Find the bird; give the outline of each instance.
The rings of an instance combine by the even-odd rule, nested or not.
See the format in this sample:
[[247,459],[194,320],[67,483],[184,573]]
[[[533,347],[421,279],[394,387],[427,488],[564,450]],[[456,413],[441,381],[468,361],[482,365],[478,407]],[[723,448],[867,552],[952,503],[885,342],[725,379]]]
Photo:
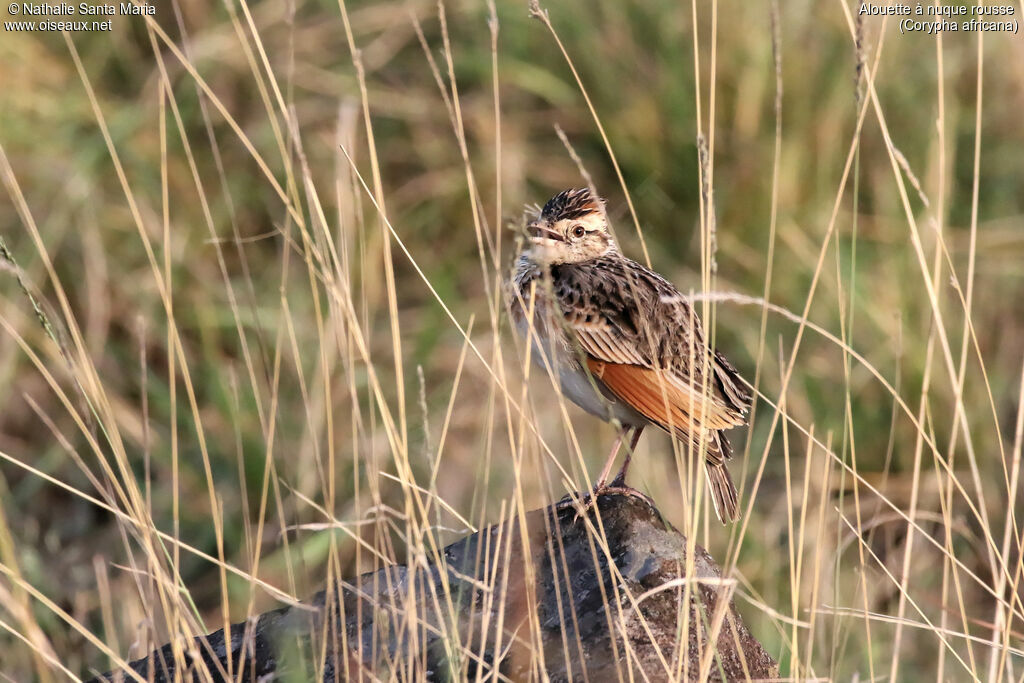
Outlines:
[[[707,344],[701,322],[685,296],[663,276],[622,254],[609,228],[604,200],[588,189],[568,189],[556,194],[526,220],[526,238],[509,280],[510,316],[518,333],[531,341],[533,361],[557,375],[563,395],[590,414],[620,427],[594,490],[594,497],[612,489],[627,490],[626,475],[634,450],[646,425],[655,425],[705,458],[705,472],[717,516],[724,524],[738,519],[738,496],[725,463],[733,453],[724,430],[743,425],[752,397],[736,368],[721,353]],[[630,442],[621,468],[609,485],[608,475],[627,434]]]

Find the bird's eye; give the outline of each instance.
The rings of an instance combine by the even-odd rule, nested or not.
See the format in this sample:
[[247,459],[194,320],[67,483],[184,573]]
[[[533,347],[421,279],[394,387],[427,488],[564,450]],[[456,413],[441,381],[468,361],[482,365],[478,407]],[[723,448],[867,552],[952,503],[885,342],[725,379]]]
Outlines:
[[574,237],[579,238],[584,236],[586,232],[584,227],[581,225],[577,225],[572,229],[572,233]]

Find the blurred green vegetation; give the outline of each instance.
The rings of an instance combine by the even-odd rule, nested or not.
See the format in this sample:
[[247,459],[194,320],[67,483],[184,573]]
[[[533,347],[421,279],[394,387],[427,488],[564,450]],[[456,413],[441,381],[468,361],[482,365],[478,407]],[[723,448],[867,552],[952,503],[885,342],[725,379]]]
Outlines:
[[[143,20],[115,16],[112,33],[62,35],[7,32],[0,44],[0,144],[11,170],[0,212],[0,231],[53,320],[62,320],[57,291],[14,198],[19,187],[99,375],[135,476],[150,497],[154,525],[216,556],[215,517],[222,517],[225,559],[246,570],[262,527],[261,577],[306,596],[323,582],[329,534],[293,529],[286,549],[280,527],[325,521],[303,498],[325,503],[324,463],[329,442],[336,451],[336,518],[361,519],[375,502],[403,509],[401,488],[381,478],[381,502],[367,499],[368,481],[391,462],[366,368],[317,268],[307,270],[301,237],[259,165],[172,53],[156,38],[189,143],[183,145]],[[801,315],[868,86],[857,80],[858,56],[840,3],[783,3],[779,11],[782,135],[777,141],[771,5],[728,0],[718,3],[575,1],[544,4],[608,134],[636,208],[653,265],[685,291],[701,289],[697,101],[707,137],[713,102],[717,290],[758,297],[765,291],[776,143],[779,153],[777,236],[769,301]],[[901,34],[871,18],[863,27],[863,57],[870,67],[884,37],[875,86],[892,142],[905,160],[909,200],[930,270],[939,228],[961,288],[967,288],[971,244],[976,246],[970,314],[984,373],[969,339],[963,401],[986,498],[972,486],[962,437],[950,448],[956,394],[937,340],[926,355],[936,326],[877,114],[869,104],[851,178],[841,199],[809,319],[847,342],[898,390],[915,416],[930,363],[926,428],[975,500],[987,507],[1000,540],[1007,503],[1000,452],[1013,444],[1024,343],[1024,129],[1024,45],[1015,35],[985,34],[979,164],[975,173],[978,35],[943,35],[939,79],[935,37]],[[501,267],[509,268],[523,208],[584,180],[555,132],[560,126],[603,194],[626,253],[640,259],[640,245],[603,141],[557,44],[522,1],[497,6],[500,137],[496,128],[488,5],[469,1],[444,5],[462,118],[486,231],[501,235]],[[473,339],[488,354],[499,339],[513,371],[518,364],[507,323],[492,337],[469,190],[456,135],[413,24],[420,21],[430,53],[448,78],[440,22],[433,2],[364,2],[346,4],[362,62],[388,218],[459,323],[476,316]],[[375,375],[398,415],[380,227],[371,201],[349,174],[341,142],[372,186],[358,78],[337,3],[257,3],[247,7],[296,128],[335,246],[341,251]],[[135,656],[168,634],[139,625],[146,612],[115,517],[9,463],[2,463],[0,489],[14,556],[0,559],[123,654],[136,642]],[[853,519],[852,484],[833,463],[826,535],[831,543],[818,605],[791,583],[786,501],[801,503],[807,439],[790,428],[794,498],[787,498],[783,438],[775,432],[737,569],[751,593],[786,615],[795,589],[803,595],[800,620],[822,605],[893,613],[899,594],[876,564],[860,568],[857,547],[834,508]],[[832,447],[899,507],[909,506],[916,431],[886,388],[854,360],[846,377],[842,349],[809,330],[785,398],[788,414]],[[97,493],[46,421],[98,472],[87,441],[10,331],[26,339],[81,410],[73,373],[44,335],[8,264],[0,274],[0,451],[77,488]],[[156,21],[180,47],[286,190],[290,172],[305,219],[315,224],[286,120],[266,107],[246,53],[254,47],[242,6],[189,1],[159,4]],[[427,487],[464,341],[402,253],[393,245],[410,456],[419,481]],[[491,377],[471,352],[453,406],[436,491],[475,524],[495,522],[515,480]],[[891,624],[874,623],[869,648],[863,619],[821,616],[812,663],[818,676],[884,675],[892,658]],[[167,266],[176,326],[193,385],[220,511],[211,508],[197,428],[152,267],[88,97],[93,90],[161,271]],[[933,596],[920,607],[988,638],[994,605],[976,586],[966,585],[974,625],[961,623],[956,599],[942,593],[942,556],[918,538],[915,592]],[[944,481],[927,450],[919,506],[957,522],[956,556],[989,581],[978,525],[961,499],[943,511],[937,498]],[[759,306],[717,305],[716,343],[753,381],[761,337]],[[666,439],[648,434],[633,484],[652,492],[676,525],[685,519]],[[74,672],[107,666],[102,654],[36,602],[32,612],[59,658]],[[888,508],[862,489],[863,516],[874,520],[869,545],[898,577],[906,533]],[[763,338],[762,391],[775,401],[797,326],[772,313]],[[215,566],[184,552],[180,572],[209,626],[218,626],[223,598]],[[945,262],[937,290],[949,346],[958,371],[965,315]],[[535,377],[533,403],[541,430],[569,469],[570,453],[543,377]],[[910,629],[903,634],[902,669],[934,672],[940,643],[934,632]],[[563,493],[552,468],[533,456],[524,459],[524,499],[535,506]],[[732,466],[751,486],[769,435],[771,409],[763,403],[749,435],[749,456]],[[741,601],[755,631],[787,666],[786,625]],[[613,433],[570,409],[592,471]],[[0,633],[5,673],[17,681],[32,674],[31,648]],[[94,559],[98,557],[120,606],[116,636],[104,632]],[[272,409],[272,458],[281,486],[270,492],[266,527],[258,526]],[[251,586],[231,578],[231,617],[245,616]],[[360,568],[348,537],[339,533],[343,574]],[[180,506],[176,522],[171,457],[174,442],[180,459]],[[729,534],[714,527],[707,542],[722,560]],[[819,448],[809,471],[820,486],[828,460]],[[325,406],[323,358],[334,405]],[[862,597],[861,570],[870,572],[869,595]],[[163,182],[170,198],[164,239]],[[927,528],[943,544],[941,523]],[[426,423],[419,403],[421,366]],[[1003,435],[996,434],[988,391]]]

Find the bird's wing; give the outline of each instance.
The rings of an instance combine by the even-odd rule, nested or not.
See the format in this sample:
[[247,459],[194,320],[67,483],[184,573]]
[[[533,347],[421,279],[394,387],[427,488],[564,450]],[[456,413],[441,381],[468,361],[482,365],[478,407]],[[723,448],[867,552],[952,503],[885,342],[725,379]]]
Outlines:
[[[554,290],[568,328],[578,342],[590,371],[615,395],[654,423],[682,438],[688,437],[698,442],[704,432],[741,425],[749,398],[735,369],[718,353],[706,348],[698,320],[678,291],[663,278],[633,262],[618,258],[616,263],[570,269],[557,273]],[[705,389],[701,353],[707,353],[711,379]]]
[[633,339],[614,326],[613,322],[596,307],[569,311],[563,311],[568,328],[578,342],[583,352],[588,356],[604,362],[645,366],[649,364]]
[[751,392],[737,370],[720,351],[715,350],[713,366],[716,383],[721,393],[729,404],[742,416],[746,413],[752,398]]
[[[681,382],[670,373],[638,366],[604,362],[594,359],[588,359],[588,366],[593,375],[605,385],[612,393],[646,418],[682,440],[690,440],[697,446],[708,431],[727,429],[742,424],[742,418],[738,419],[715,397],[702,395],[700,387],[692,387]],[[709,450],[708,456],[710,460],[714,454]]]

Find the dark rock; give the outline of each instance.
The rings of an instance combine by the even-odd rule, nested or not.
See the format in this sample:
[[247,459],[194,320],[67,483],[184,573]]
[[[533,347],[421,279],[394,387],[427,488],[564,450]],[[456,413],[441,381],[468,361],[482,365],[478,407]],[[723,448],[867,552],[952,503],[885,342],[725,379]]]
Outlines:
[[[540,679],[542,670],[551,681],[631,679],[665,680],[700,679],[703,665],[707,680],[743,680],[775,677],[778,666],[740,620],[732,604],[721,600],[728,592],[715,563],[700,546],[695,546],[692,581],[685,581],[687,539],[666,524],[656,509],[642,497],[608,493],[598,499],[601,526],[593,509],[585,520],[569,500],[525,514],[526,544],[521,543],[521,521],[516,517],[447,546],[439,563],[430,554],[406,566],[390,566],[316,595],[308,604],[274,610],[232,628],[228,647],[222,630],[196,640],[199,657],[176,663],[169,644],[130,666],[146,680],[209,680],[197,670],[205,669],[215,681],[227,680],[228,659],[235,681],[370,679],[463,680],[488,677],[496,666],[507,680]],[[717,634],[714,656],[706,654],[712,634]],[[96,679],[117,681],[124,671]],[[688,607],[682,608],[687,583],[690,591]],[[604,536],[590,531],[603,526]]]

